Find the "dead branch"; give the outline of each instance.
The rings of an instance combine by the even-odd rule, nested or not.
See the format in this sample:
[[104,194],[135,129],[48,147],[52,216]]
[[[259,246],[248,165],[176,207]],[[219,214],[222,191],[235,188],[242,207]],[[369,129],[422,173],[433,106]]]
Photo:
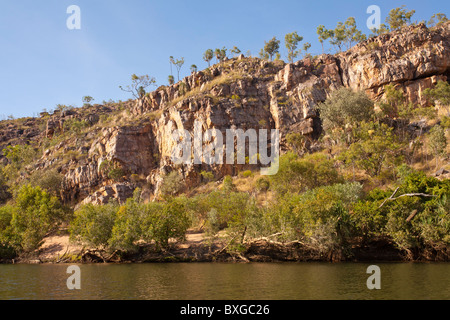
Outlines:
[[426,197],[437,197],[437,195],[433,195],[421,193],[410,193],[401,195],[397,197],[394,197],[394,196],[398,190],[398,187],[395,192],[388,198],[384,200],[382,204],[380,205],[378,209],[379,209],[384,206],[384,204],[388,201],[393,201],[403,197],[413,197],[417,196]]
[[225,251],[230,244],[236,239],[238,235],[235,235],[222,249],[218,250],[216,250],[213,254],[215,255],[220,254]]
[[384,206],[385,203],[389,200],[393,199],[393,198],[398,191],[399,190],[399,186],[390,197],[384,200],[382,204],[380,205],[378,209],[379,209]]

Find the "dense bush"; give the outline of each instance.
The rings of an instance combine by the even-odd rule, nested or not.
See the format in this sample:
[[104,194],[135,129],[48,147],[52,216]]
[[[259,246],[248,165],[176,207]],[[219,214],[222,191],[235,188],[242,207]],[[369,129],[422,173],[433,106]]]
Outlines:
[[409,253],[418,250],[424,252],[431,249],[444,248],[450,244],[450,204],[448,200],[450,195],[450,180],[441,181],[433,177],[427,176],[423,173],[413,171],[400,180],[396,190],[386,190],[374,189],[364,199],[353,206],[352,222],[356,229],[355,235],[362,235],[364,242],[377,237],[386,237],[391,240],[401,249]]
[[56,197],[50,195],[39,187],[33,187],[30,185],[24,185],[19,190],[14,204],[4,206],[0,208],[0,246],[2,253],[8,256],[14,253],[29,252],[33,251],[39,248],[45,236],[58,228],[62,222],[67,221],[69,217],[68,210],[64,208]]
[[362,196],[362,186],[358,183],[347,183],[321,187],[307,192],[301,196],[293,211],[297,218],[300,238],[316,250],[322,255],[339,254],[344,254],[348,247],[348,240],[353,234],[353,227],[350,216],[350,207]]
[[[144,209],[135,199],[128,199],[125,205],[118,208],[113,227],[112,228],[110,237],[108,240],[108,244],[111,248],[126,251],[135,251],[138,246],[138,241],[142,238],[143,227],[142,225],[144,217],[149,211]],[[156,206],[154,206],[157,210]]]
[[[449,245],[450,223],[449,199],[450,193],[450,180],[439,180],[435,178],[427,176],[421,172],[414,172],[408,176],[400,187],[397,193],[398,198],[394,201],[389,201],[383,209],[387,211],[386,234],[390,236],[399,247],[408,251],[416,249],[425,250],[434,247],[445,246]],[[401,195],[408,195],[412,196],[398,197]]]
[[115,223],[118,206],[112,203],[100,206],[96,206],[92,204],[83,205],[80,209],[75,212],[75,217],[71,224],[70,228],[71,240],[73,240],[88,245],[98,249],[103,249],[108,248],[113,228]]
[[14,258],[17,253],[16,248],[18,248],[20,243],[19,239],[15,235],[14,230],[11,224],[12,219],[15,209],[12,205],[7,205],[0,208],[0,258]]
[[390,170],[392,173],[396,167],[401,163],[402,155],[399,151],[402,146],[393,132],[393,129],[382,123],[372,122],[362,122],[359,127],[353,130],[353,135],[355,142],[350,145],[348,149],[341,153],[339,157],[347,166],[354,166],[363,170],[372,177],[378,176],[384,170]]
[[275,191],[281,194],[287,192],[300,192],[320,186],[340,182],[343,181],[334,165],[333,161],[328,159],[326,155],[321,153],[309,154],[302,158],[299,158],[297,154],[290,153],[280,156],[279,170],[277,174],[269,177],[270,181],[270,188]]
[[163,180],[161,186],[161,192],[163,196],[173,196],[177,194],[182,191],[185,186],[181,174],[177,171],[173,171],[163,177]]
[[367,121],[371,120],[374,114],[374,102],[363,92],[355,92],[347,88],[341,88],[341,89],[334,91],[326,101],[318,105],[318,109],[323,123],[324,129],[329,132],[342,131],[347,125],[351,125],[363,121]]
[[187,229],[191,226],[191,221],[184,204],[181,200],[171,198],[164,202],[160,202],[143,204],[134,198],[129,198],[125,205],[120,206],[113,203],[99,206],[95,206],[91,204],[85,205],[75,212],[75,218],[71,224],[70,231],[72,240],[88,245],[97,249],[106,250],[136,251],[141,240],[147,243],[155,242],[160,247],[167,248],[171,239],[178,241],[184,240]]
[[161,247],[166,248],[169,246],[169,240],[173,239],[177,241],[184,241],[186,233],[192,222],[186,212],[183,202],[179,201],[176,199],[170,199],[161,206],[157,204],[144,205],[145,212],[143,222],[143,237],[148,241],[152,240]]
[[34,186],[38,186],[42,189],[55,196],[60,196],[61,185],[63,180],[63,175],[55,169],[49,169],[42,171],[35,171],[30,177],[30,183]]

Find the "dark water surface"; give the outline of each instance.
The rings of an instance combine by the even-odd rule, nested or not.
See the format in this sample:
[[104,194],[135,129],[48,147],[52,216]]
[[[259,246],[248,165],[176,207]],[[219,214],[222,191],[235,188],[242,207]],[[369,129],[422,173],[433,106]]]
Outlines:
[[450,263],[373,263],[381,267],[381,290],[368,290],[366,282],[370,274],[366,273],[369,263],[261,263],[239,264],[203,263],[177,263],[169,264],[79,265],[81,272],[81,290],[68,290],[66,282],[70,274],[66,273],[68,265],[0,265],[0,299],[72,299],[107,300],[111,299],[166,300],[257,300],[352,299],[369,299],[410,300],[443,299],[450,300]]

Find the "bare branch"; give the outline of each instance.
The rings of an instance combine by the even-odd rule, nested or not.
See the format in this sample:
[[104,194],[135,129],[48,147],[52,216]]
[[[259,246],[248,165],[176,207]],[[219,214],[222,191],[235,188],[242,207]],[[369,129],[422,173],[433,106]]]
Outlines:
[[[404,194],[394,198],[394,197],[397,192],[399,188],[397,188],[391,196],[383,201],[383,203],[379,206],[378,210],[379,209],[384,206],[385,203],[390,200],[396,200],[403,197],[413,197],[417,196],[426,197],[437,197],[437,195],[433,195],[421,193],[412,193]],[[412,216],[411,220],[413,218]]]
[[380,205],[378,209],[379,209],[383,206],[384,206],[385,203],[389,200],[393,198],[398,191],[399,190],[399,186],[390,197],[384,200],[384,202]]

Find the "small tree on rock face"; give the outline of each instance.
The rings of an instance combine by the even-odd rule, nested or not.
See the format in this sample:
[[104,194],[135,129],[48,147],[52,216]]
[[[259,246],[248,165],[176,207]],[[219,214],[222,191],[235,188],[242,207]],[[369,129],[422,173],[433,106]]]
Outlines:
[[203,56],[203,60],[207,62],[208,63],[208,67],[210,67],[210,61],[213,59],[214,55],[214,51],[211,49],[207,49],[209,50],[206,50]]
[[450,116],[449,108],[450,104],[450,85],[448,82],[444,81],[439,81],[433,89],[429,88],[425,89],[424,91],[424,95],[429,99],[435,101],[433,102],[438,102],[443,106],[447,108],[447,114]]
[[171,73],[172,77],[173,75],[173,70],[172,66],[174,61],[174,57],[172,56],[169,57],[169,61]]
[[307,42],[303,44],[304,57],[308,57],[312,56],[308,53],[308,51],[311,47],[311,44],[308,42]]
[[324,53],[324,47],[323,42],[327,40],[333,35],[333,31],[331,30],[326,29],[325,26],[321,25],[317,28],[317,33],[319,37],[319,42],[321,43],[322,47],[322,53]]
[[233,54],[234,58],[235,56],[240,54],[241,52],[241,50],[235,46],[229,51]]
[[175,82],[173,75],[169,75],[168,77],[168,81],[169,85],[173,85]]
[[264,48],[261,50],[260,55],[263,54],[262,56],[267,57],[271,60],[273,60],[273,58],[278,52],[279,54],[280,42],[280,41],[275,38],[277,37],[273,37],[270,41],[266,42]]
[[378,29],[376,28],[371,29],[372,33],[369,37],[374,37],[379,36],[381,35],[389,32],[389,27],[384,24],[380,24],[379,28]]
[[131,77],[132,84],[124,88],[121,86],[119,86],[120,89],[126,92],[132,93],[133,97],[136,99],[142,98],[145,94],[145,89],[150,86],[152,85],[156,85],[156,81],[153,77],[151,78],[147,75],[138,76],[134,73]]
[[347,88],[341,88],[340,90],[334,91],[326,101],[318,105],[318,109],[320,113],[320,117],[323,122],[324,130],[343,129],[346,125],[350,125],[362,121],[367,121],[372,118],[374,111],[374,104],[364,92],[355,92]]
[[366,40],[367,36],[357,29],[355,17],[350,17],[344,22],[338,22],[336,28],[333,30],[328,30],[321,24],[317,29],[317,33],[323,49],[323,41],[329,39],[330,44],[337,48],[337,52],[341,52],[344,48],[348,50],[356,43]]
[[299,36],[296,31],[285,35],[285,45],[288,51],[288,55],[287,57],[290,63],[293,63],[294,58],[296,58],[300,52],[300,50],[297,51],[298,43],[302,41],[304,37]]
[[269,60],[269,56],[267,52],[264,51],[264,47],[263,49],[261,49],[259,53],[259,57],[264,60]]
[[175,65],[177,70],[177,76],[178,82],[180,79],[179,74],[180,76],[180,71],[182,67],[183,66],[185,61],[184,62],[184,57],[183,57],[180,59],[175,60],[173,57],[170,57],[171,63]]
[[384,124],[379,124],[375,122],[362,122],[359,127],[353,130],[354,142],[338,157],[348,165],[355,165],[359,168],[365,170],[366,173],[373,177],[378,176],[384,169],[389,170],[398,166],[402,160],[399,151],[401,146],[398,142],[397,136],[393,133],[393,129]]
[[355,43],[366,40],[366,36],[359,30],[358,30],[356,25],[356,21],[354,17],[349,17],[346,21],[344,25],[345,25],[345,40],[347,47],[347,49],[350,49],[353,45]]
[[193,66],[192,64],[190,68],[191,72],[192,73],[196,73],[197,71],[197,67],[194,63]]
[[427,27],[432,27],[439,26],[448,21],[448,19],[446,15],[442,13],[435,13],[430,19],[427,24],[429,26]]
[[346,38],[346,31],[345,26],[342,22],[338,22],[338,23],[335,29],[330,34],[330,43],[338,48],[338,52],[341,52]]
[[172,171],[172,172],[165,176],[163,179],[161,187],[161,192],[163,196],[174,196],[180,192],[183,188],[184,186],[183,177],[176,171]]
[[95,99],[90,96],[84,96],[82,99],[82,100],[84,104],[83,106],[90,106],[90,102],[94,100]]
[[403,109],[405,109],[407,102],[402,90],[396,88],[394,84],[389,84],[384,87],[385,93],[384,98],[380,105],[380,107],[385,115],[389,117],[394,118],[398,117]]
[[391,10],[389,13],[388,17],[386,18],[386,22],[389,26],[391,31],[392,30],[398,30],[405,26],[409,25],[411,23],[411,19],[414,14],[415,14],[415,10],[407,11],[406,12],[405,5],[402,6]]
[[214,52],[214,54],[217,60],[217,62],[220,62],[224,61],[227,56],[227,50],[224,46],[222,49],[216,48]]

